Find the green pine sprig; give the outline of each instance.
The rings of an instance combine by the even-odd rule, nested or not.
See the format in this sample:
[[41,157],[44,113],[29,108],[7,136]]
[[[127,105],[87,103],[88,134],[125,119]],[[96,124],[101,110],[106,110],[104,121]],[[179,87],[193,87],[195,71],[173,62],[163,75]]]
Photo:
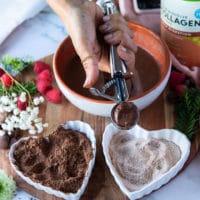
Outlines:
[[196,132],[200,127],[199,128],[200,112],[200,90],[195,88],[189,88],[191,89],[187,89],[184,94],[183,97],[179,98],[175,105],[175,116],[176,114],[175,127],[173,128],[177,129],[182,132],[191,140],[194,138]]

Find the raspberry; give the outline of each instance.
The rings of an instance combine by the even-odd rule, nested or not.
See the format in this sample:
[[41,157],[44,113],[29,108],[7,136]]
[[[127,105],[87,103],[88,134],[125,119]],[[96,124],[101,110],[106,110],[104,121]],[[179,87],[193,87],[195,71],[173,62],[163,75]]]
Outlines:
[[17,107],[21,110],[26,110],[27,105],[27,101],[23,102],[21,101],[19,97],[17,99]]
[[169,83],[170,87],[173,89],[177,88],[176,87],[176,85],[183,83],[184,79],[185,81],[186,75],[180,72],[172,71],[170,76]]
[[0,68],[0,77],[6,72],[4,70]]
[[37,74],[41,73],[43,70],[47,69],[47,70],[51,71],[51,69],[50,65],[47,64],[41,61],[38,61],[34,63],[34,72]]
[[8,74],[4,73],[1,77],[2,78],[0,78],[5,88],[9,88],[12,84],[13,86],[13,80]]
[[46,80],[37,80],[36,85],[36,86],[38,90],[41,94],[45,94],[48,90],[52,89],[52,87],[51,82],[50,82]]
[[46,80],[50,82],[52,82],[53,78],[51,72],[47,69],[44,70],[38,74],[37,79],[38,80]]
[[178,96],[183,96],[183,95],[185,91],[188,87],[184,84],[178,84],[177,86],[176,84],[175,91]]
[[47,91],[46,95],[46,99],[50,102],[55,103],[61,103],[62,97],[61,99],[62,96],[60,95],[62,95],[60,90],[58,89],[52,89],[48,91]]

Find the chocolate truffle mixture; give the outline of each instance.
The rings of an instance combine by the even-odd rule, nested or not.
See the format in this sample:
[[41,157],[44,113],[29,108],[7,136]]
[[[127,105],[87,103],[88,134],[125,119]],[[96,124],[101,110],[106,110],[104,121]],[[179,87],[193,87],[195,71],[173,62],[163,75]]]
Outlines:
[[90,161],[93,157],[93,151],[89,139],[83,134],[77,131],[69,129],[64,129],[61,125],[58,129],[47,137],[40,137],[36,139],[31,138],[23,142],[15,149],[14,153],[14,157],[16,161],[16,164],[19,168],[24,174],[24,175],[29,177],[35,182],[41,183],[42,185],[47,186],[65,193],[76,193],[81,186],[85,176]]
[[112,110],[111,116],[114,123],[120,128],[124,129],[128,129],[134,126],[138,122],[139,118],[139,112],[137,107],[131,102],[121,102],[115,106]]

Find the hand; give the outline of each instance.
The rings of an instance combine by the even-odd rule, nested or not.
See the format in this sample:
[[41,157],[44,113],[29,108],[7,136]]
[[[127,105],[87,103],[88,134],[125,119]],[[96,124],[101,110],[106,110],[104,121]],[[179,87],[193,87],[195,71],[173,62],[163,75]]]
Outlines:
[[171,54],[172,60],[172,62],[175,68],[182,72],[192,79],[195,84],[196,88],[200,89],[200,67],[198,66],[188,67],[180,63],[173,54]]
[[83,87],[91,87],[96,81],[98,77],[98,64],[100,60],[101,54],[101,48],[97,40],[96,34],[96,30],[98,25],[102,19],[103,14],[100,8],[93,2],[77,0],[57,0],[59,1],[51,0],[46,0],[53,9],[61,18],[64,23],[71,38],[76,51],[79,56],[81,60],[86,73],[86,79]]
[[[99,74],[99,70],[109,71],[108,59],[106,55],[104,46],[97,37],[98,33],[98,28],[102,22],[103,14],[99,6],[96,5],[96,3],[82,0],[47,0],[48,3],[61,18],[64,23],[71,38],[76,51],[79,56],[81,60],[86,73],[86,79],[84,85],[84,87],[88,88],[92,86],[96,83]],[[122,37],[128,34],[123,35],[122,29],[115,31],[120,28],[114,25],[112,30],[110,34],[114,34],[112,35],[117,37],[114,38],[114,43],[110,39],[110,43],[115,44],[120,43],[120,47],[118,49],[119,54],[121,58],[128,62],[129,66],[134,62],[135,56],[132,57],[132,61],[129,61],[130,55],[134,55],[130,51],[130,45],[128,46],[130,38],[125,39]],[[125,21],[122,21],[122,27],[125,27]],[[108,32],[102,30],[103,34],[108,34]],[[107,40],[105,35],[105,41],[109,42],[109,38]]]
[[129,70],[132,71],[134,70],[135,62],[135,54],[137,51],[137,46],[134,44],[133,39],[133,33],[129,28],[127,24],[127,21],[119,14],[115,14],[111,15],[108,15],[103,17],[103,24],[99,26],[100,33],[101,32],[104,36],[104,38],[105,42],[111,45],[117,45],[117,52],[120,58],[125,61],[126,64]]
[[135,55],[137,51],[137,46],[134,44],[133,39],[134,34],[133,33],[129,28],[127,24],[127,22],[121,15],[117,14],[112,14],[114,15],[104,16],[103,19],[103,24],[99,26],[99,29],[104,36],[104,38],[105,42],[111,45],[117,45],[117,52],[120,58],[125,61],[127,67],[129,71],[133,72],[134,76],[134,77],[126,81],[129,93],[130,96],[134,96],[139,94],[143,91],[142,86],[139,75],[135,67]]

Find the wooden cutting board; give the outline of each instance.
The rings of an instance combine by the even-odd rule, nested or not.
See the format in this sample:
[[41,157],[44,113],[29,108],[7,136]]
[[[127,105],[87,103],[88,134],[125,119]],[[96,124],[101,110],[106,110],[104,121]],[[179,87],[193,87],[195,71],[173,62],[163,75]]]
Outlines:
[[[46,103],[40,107],[40,112],[42,117],[44,121],[49,123],[49,127],[44,131],[43,135],[47,135],[57,128],[57,126],[69,120],[81,120],[90,124],[95,131],[97,143],[97,155],[95,165],[89,183],[85,192],[81,198],[81,200],[127,200],[128,198],[121,192],[119,188],[116,184],[107,166],[106,166],[102,150],[101,141],[102,143],[102,135],[104,131],[105,125],[111,121],[107,118],[91,115],[80,110],[74,106],[67,100],[63,96],[62,104],[57,105],[50,103]],[[173,106],[168,104],[165,98],[167,91],[166,93],[166,89],[159,97],[155,102],[141,112],[140,122],[139,124],[144,128],[149,130],[167,128],[172,128],[174,123]],[[34,196],[42,200],[58,200],[61,199],[54,196],[49,195],[42,191],[36,189],[26,183],[19,177],[15,173],[11,168],[8,159],[8,151],[4,150],[0,150],[0,168],[2,168],[9,174],[13,176],[16,181],[17,185]],[[186,167],[194,157],[199,150],[200,138],[196,138],[192,145],[191,150],[190,156],[187,162],[184,167]],[[34,74],[29,71],[23,76],[25,80],[35,79]],[[52,65],[52,55],[41,60]]]

